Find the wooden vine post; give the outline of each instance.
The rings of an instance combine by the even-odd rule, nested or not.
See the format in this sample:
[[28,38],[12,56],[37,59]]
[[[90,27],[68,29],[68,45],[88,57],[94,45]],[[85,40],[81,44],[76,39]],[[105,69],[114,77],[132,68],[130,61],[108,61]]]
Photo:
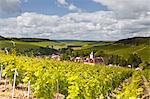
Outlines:
[[30,81],[28,81],[28,98],[30,99]]
[[59,82],[57,78],[56,83],[57,84],[56,87],[57,92],[56,95],[56,99],[59,99]]
[[59,82],[57,78],[57,93],[59,93]]
[[12,95],[12,99],[14,98],[15,86],[16,80],[16,76],[18,76],[18,73],[16,69],[14,69],[14,77],[13,86]]
[[1,65],[0,77],[0,85],[1,83],[2,77],[3,65]]
[[9,53],[6,47],[5,50],[6,55],[10,54]]
[[7,74],[5,80],[5,86],[4,88],[6,91],[7,87]]

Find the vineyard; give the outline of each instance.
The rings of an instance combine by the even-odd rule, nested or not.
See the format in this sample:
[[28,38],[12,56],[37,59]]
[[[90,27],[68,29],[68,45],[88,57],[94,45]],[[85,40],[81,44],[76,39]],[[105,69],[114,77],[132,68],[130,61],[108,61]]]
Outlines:
[[[149,70],[143,72],[130,69],[126,68],[122,68],[110,67],[101,65],[97,65],[93,66],[85,64],[68,62],[64,61],[57,61],[44,58],[28,57],[24,56],[6,55],[2,53],[0,55],[0,64],[2,73],[2,77],[1,81],[4,80],[8,80],[9,85],[6,82],[6,86],[12,85],[14,85],[14,75],[16,75],[15,85],[15,89],[16,87],[21,85],[25,87],[26,91],[28,91],[28,95],[30,95],[30,98],[45,99],[65,99],[63,98],[72,99],[107,99],[108,97],[112,97],[112,96],[119,99],[134,99],[141,98],[146,95],[145,89],[144,82],[142,78],[144,76],[149,82],[150,80],[150,74]],[[12,93],[10,93],[7,97],[11,97]],[[1,82],[0,88],[4,85]],[[15,93],[13,97],[17,97],[17,93],[16,95]],[[147,90],[148,88],[149,90],[150,84],[149,83]],[[0,93],[0,98],[1,96],[1,91]],[[121,86],[121,88],[118,87]],[[23,95],[23,90],[22,93]]]
[[[150,82],[150,75],[150,70],[146,70],[145,72],[144,70],[144,75],[148,81]],[[149,86],[150,86],[150,84],[149,82]]]

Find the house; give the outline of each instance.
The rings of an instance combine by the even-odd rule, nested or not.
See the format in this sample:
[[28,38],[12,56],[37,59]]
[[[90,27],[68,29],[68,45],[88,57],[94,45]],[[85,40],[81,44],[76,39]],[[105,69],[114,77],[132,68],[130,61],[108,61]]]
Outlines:
[[130,68],[132,68],[132,66],[130,65],[127,66]]
[[138,68],[140,67],[134,69],[137,71],[142,71],[142,68]]
[[96,57],[92,58],[86,58],[88,59],[84,60],[84,64],[95,64],[93,65],[98,64],[103,64],[104,63],[104,59],[101,57]]
[[84,62],[84,59],[86,58],[82,57],[77,57],[73,60],[76,62]]
[[104,59],[101,57],[95,57],[93,52],[91,52],[90,57],[91,58],[79,57],[74,58],[74,62],[83,62],[85,64],[89,64],[93,65],[98,64],[103,64],[104,63]]
[[52,54],[51,57],[53,59],[61,61],[60,60],[60,55],[58,54]]

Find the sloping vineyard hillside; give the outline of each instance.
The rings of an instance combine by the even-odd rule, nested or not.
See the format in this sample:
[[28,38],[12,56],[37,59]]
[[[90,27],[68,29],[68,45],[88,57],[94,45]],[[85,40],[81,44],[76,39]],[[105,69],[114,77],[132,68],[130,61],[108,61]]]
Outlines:
[[[133,75],[136,71],[126,68],[122,68],[110,67],[101,65],[97,65],[93,66],[79,63],[57,61],[44,58],[28,57],[24,56],[6,55],[2,53],[1,55],[0,53],[0,65],[3,69],[2,74],[3,79],[9,79],[9,84],[12,84],[14,80],[14,70],[16,70],[18,75],[17,75],[15,84],[16,82],[16,87],[21,84],[26,86],[30,81],[31,87],[31,91],[30,95],[32,95],[32,97],[43,99],[51,99],[55,98],[59,93],[68,99],[101,99],[109,97],[109,94],[119,87],[119,85],[123,83],[125,79],[127,79]],[[136,82],[140,82],[139,77],[140,76],[134,76],[129,84],[129,87],[136,83]],[[132,87],[136,89],[141,91],[142,91],[141,86],[141,84],[139,84]],[[125,87],[123,92],[120,93],[125,93],[128,88],[128,87]],[[135,93],[134,98],[139,95],[139,93]],[[147,78],[149,79],[149,75]],[[125,83],[125,85],[123,87],[127,85]],[[138,74],[141,75],[143,74]]]

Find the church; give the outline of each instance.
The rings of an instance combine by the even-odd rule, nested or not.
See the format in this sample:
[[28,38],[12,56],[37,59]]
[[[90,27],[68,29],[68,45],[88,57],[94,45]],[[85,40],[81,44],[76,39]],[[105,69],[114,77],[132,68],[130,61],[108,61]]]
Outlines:
[[84,60],[84,64],[93,64],[91,65],[99,64],[103,64],[104,62],[104,61],[103,57],[95,57],[93,52],[91,52],[90,57],[91,58],[87,58]]

